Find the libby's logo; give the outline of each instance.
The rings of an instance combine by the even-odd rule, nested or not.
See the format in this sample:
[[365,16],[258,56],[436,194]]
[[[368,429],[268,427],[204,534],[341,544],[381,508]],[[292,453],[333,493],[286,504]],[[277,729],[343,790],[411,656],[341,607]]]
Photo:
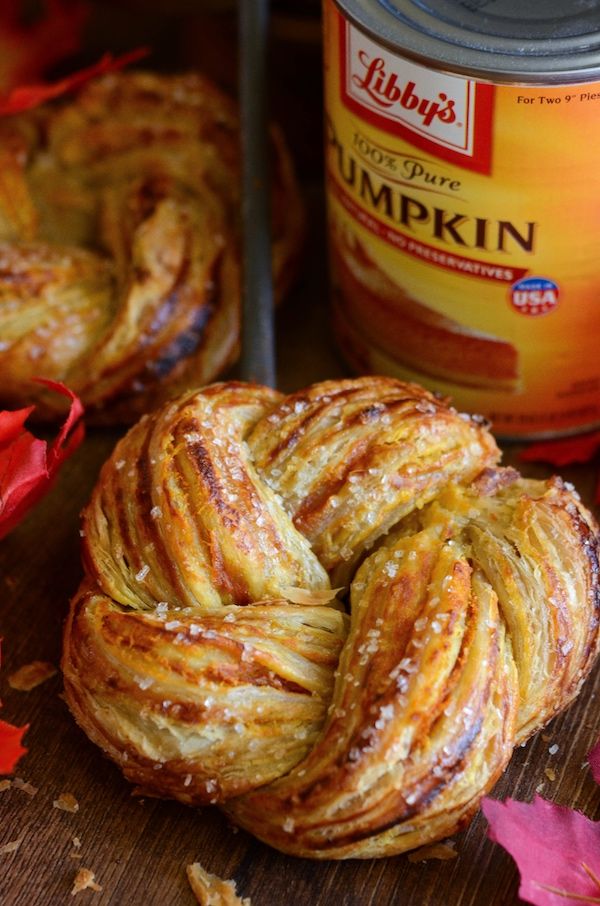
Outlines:
[[423,126],[428,127],[436,119],[449,124],[456,122],[456,101],[448,97],[447,92],[439,91],[436,100],[431,100],[417,93],[417,85],[412,79],[403,84],[398,82],[398,73],[388,72],[384,58],[380,56],[370,58],[366,50],[359,50],[358,59],[365,69],[364,78],[354,73],[351,80],[358,88],[363,90],[380,106],[386,110],[397,104],[406,111],[414,111],[421,118]]
[[380,45],[356,28],[339,13],[340,41],[340,87],[343,103],[364,121],[386,132],[401,136],[413,145],[428,151],[437,157],[480,172],[489,173],[491,162],[492,124],[494,86],[433,69],[408,60]]

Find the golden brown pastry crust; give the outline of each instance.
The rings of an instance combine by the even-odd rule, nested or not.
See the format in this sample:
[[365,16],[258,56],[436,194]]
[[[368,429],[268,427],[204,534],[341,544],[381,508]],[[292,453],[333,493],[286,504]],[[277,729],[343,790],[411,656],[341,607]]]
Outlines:
[[[147,73],[114,73],[85,86],[73,101],[4,120],[0,128],[0,381],[2,401],[10,407],[38,402],[38,416],[54,417],[62,401],[30,381],[36,375],[67,382],[83,400],[90,420],[101,422],[131,421],[160,401],[211,380],[236,358],[239,332],[239,255],[238,250],[239,164],[237,111],[232,101],[200,75],[160,76]],[[290,158],[278,131],[272,130],[272,172],[273,266],[278,298],[287,290],[296,266],[303,235],[302,207]]]
[[[194,804],[220,803],[235,821],[282,851],[313,858],[374,857],[402,852],[444,837],[465,823],[508,762],[514,746],[545,723],[575,696],[598,651],[598,529],[576,495],[558,479],[548,482],[524,480],[512,469],[497,469],[498,449],[482,423],[457,413],[423,389],[384,377],[323,382],[286,397],[256,385],[223,384],[185,395],[134,426],[105,465],[84,517],[85,580],[72,605],[66,629],[63,665],[67,700],[78,722],[133,781],[154,792]],[[351,616],[349,624],[330,585],[350,585]]]
[[200,906],[251,906],[250,898],[241,898],[237,896],[235,882],[231,880],[225,880],[205,870],[200,863],[194,863],[186,866],[187,877],[193,892]]
[[283,778],[226,805],[232,819],[271,845],[295,855],[317,858],[369,857],[395,854],[449,835],[465,823],[506,766],[514,748],[566,706],[576,694],[598,651],[598,534],[592,518],[560,481],[527,481],[513,474],[509,486],[495,480],[490,490],[451,488],[387,539],[385,545],[363,563],[352,585],[352,624],[341,660],[327,725],[309,756]]

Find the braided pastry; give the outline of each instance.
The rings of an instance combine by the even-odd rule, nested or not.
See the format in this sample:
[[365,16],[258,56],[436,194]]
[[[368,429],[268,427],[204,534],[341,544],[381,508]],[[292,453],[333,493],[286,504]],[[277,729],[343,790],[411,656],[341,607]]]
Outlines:
[[[423,389],[380,376],[321,383],[287,397],[255,385],[219,384],[184,396],[143,419],[120,442],[104,468],[84,516],[85,579],[72,604],[66,630],[63,664],[67,701],[78,722],[134,783],[189,804],[219,803],[238,824],[284,852],[315,858],[373,857],[398,853],[450,834],[465,822],[505,767],[514,748],[574,698],[598,651],[598,532],[593,517],[561,480],[533,481],[495,465],[499,455],[494,440],[479,420],[460,415]],[[349,587],[351,618],[342,611],[339,586]]]
[[[100,422],[130,421],[160,401],[212,379],[236,358],[239,330],[239,263],[236,213],[239,206],[238,118],[234,103],[199,75],[161,76],[145,73],[113,73],[87,85],[72,102],[1,120],[0,134],[0,394],[5,405],[18,406],[35,402],[43,417],[56,417],[60,399],[31,384],[31,377],[40,376],[65,382],[82,398],[91,419]],[[303,235],[302,207],[289,156],[277,132],[273,130],[273,267],[278,297],[290,284]]]

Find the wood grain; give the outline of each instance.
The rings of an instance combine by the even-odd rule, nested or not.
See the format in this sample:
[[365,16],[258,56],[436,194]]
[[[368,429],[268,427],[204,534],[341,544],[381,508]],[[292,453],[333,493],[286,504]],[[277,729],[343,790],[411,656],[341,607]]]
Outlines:
[[[15,788],[0,793],[0,845],[22,837],[18,851],[0,856],[0,902],[5,906],[49,906],[72,902],[70,891],[76,871],[83,866],[94,871],[103,892],[83,891],[74,902],[118,906],[192,906],[194,899],[185,876],[185,864],[198,860],[210,871],[237,881],[239,893],[252,898],[253,906],[332,906],[509,906],[517,901],[517,878],[511,858],[485,838],[485,821],[480,815],[466,832],[456,836],[458,856],[454,861],[411,864],[406,857],[364,862],[318,863],[285,857],[231,827],[216,809],[193,810],[171,802],[135,798],[129,785],[74,724],[61,697],[60,675],[28,693],[11,690],[6,680],[10,672],[36,659],[59,663],[62,627],[69,597],[75,590],[80,576],[78,514],[90,494],[99,469],[118,437],[117,431],[90,432],[83,446],[66,466],[54,491],[0,546],[0,634],[3,638],[4,657],[0,685],[4,717],[14,722],[32,724],[26,738],[29,751],[17,773],[40,789],[33,798]],[[592,818],[600,818],[600,792],[585,765],[585,757],[600,732],[596,695],[600,688],[598,668],[571,709],[514,755],[512,763],[494,791],[494,796],[530,799],[541,783],[542,796],[579,808]],[[283,390],[344,373],[330,343],[327,325],[322,234],[312,234],[310,260],[297,290],[278,316],[279,383]],[[563,470],[589,502],[594,481],[590,467]],[[61,792],[71,792],[81,805],[76,815],[58,810],[51,805]],[[71,858],[74,835],[81,840],[80,859]],[[556,780],[550,783],[543,770],[550,766],[556,771]],[[528,467],[527,474],[548,475],[543,467]],[[506,462],[516,461],[517,448],[506,450]],[[560,747],[553,756],[548,751],[554,742]],[[318,209],[310,223],[320,221]]]

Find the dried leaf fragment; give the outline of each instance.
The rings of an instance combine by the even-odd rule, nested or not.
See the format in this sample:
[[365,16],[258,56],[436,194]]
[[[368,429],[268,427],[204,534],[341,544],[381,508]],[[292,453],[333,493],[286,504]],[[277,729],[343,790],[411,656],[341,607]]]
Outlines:
[[456,858],[458,854],[455,848],[453,842],[442,843],[427,845],[420,848],[408,854],[408,861],[415,863],[432,859],[436,859],[444,861]]
[[200,906],[251,906],[250,898],[241,898],[237,895],[235,882],[231,880],[225,880],[208,872],[198,862],[186,866],[186,871],[190,885]]
[[15,840],[9,842],[0,846],[0,855],[9,854],[15,852],[20,846],[24,838],[22,837]]
[[57,668],[53,665],[47,662],[41,661],[34,661],[29,664],[24,665],[8,677],[8,682],[10,687],[15,690],[28,692],[44,682],[53,676],[57,673]]
[[71,813],[76,813],[79,809],[79,804],[75,797],[70,792],[61,792],[57,799],[53,801],[53,807],[59,810]]
[[75,877],[71,894],[73,896],[86,889],[90,889],[96,892],[100,892],[103,888],[95,882],[95,874],[89,869],[85,868],[81,868],[77,873]]

